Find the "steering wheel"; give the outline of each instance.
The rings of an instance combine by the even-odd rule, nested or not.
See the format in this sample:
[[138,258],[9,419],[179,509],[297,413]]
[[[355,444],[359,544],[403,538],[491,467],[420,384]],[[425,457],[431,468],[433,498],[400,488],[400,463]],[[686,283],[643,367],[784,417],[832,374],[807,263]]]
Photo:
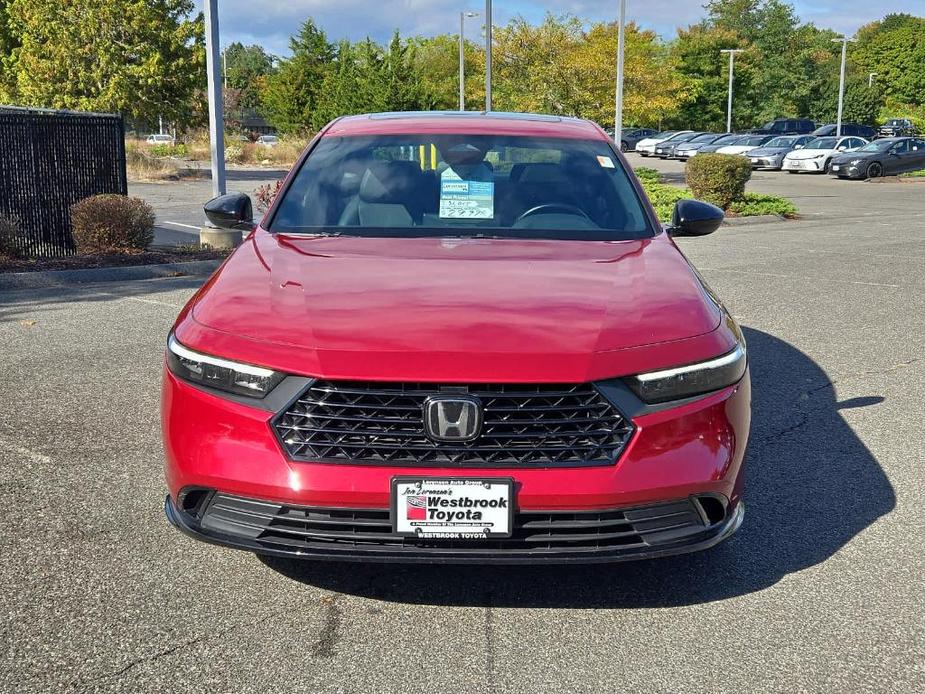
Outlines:
[[579,215],[589,221],[592,221],[588,214],[580,208],[574,205],[562,203],[550,203],[535,206],[527,210],[518,216],[514,223],[516,224],[529,217],[539,214],[545,214],[558,212],[562,213]]

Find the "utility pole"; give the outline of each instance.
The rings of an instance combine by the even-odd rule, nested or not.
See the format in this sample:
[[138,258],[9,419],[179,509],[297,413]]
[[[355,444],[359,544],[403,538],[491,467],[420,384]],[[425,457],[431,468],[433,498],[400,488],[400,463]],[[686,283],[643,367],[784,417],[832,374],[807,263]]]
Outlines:
[[477,17],[478,12],[460,12],[459,50],[459,111],[465,111],[465,43],[464,39],[465,19]]
[[619,147],[622,139],[623,84],[624,78],[624,38],[625,16],[625,0],[620,0],[618,31],[617,62],[615,111],[614,141]]
[[732,113],[733,91],[734,58],[735,54],[742,52],[743,49],[721,49],[719,53],[727,53],[729,56],[728,81],[727,119],[727,132],[732,132]]
[[486,41],[485,46],[486,53],[485,58],[486,64],[485,87],[485,111],[489,113],[492,109],[492,10],[492,4],[491,0],[485,0],[485,16],[486,26],[485,37]]
[[204,0],[207,71],[207,88],[209,111],[212,186],[213,196],[225,195],[226,189],[224,151],[224,139],[222,97],[222,85],[218,71],[220,63],[219,46],[218,0]]
[[841,137],[843,107],[845,80],[847,42],[854,40],[842,35],[842,38],[832,39],[833,42],[842,42],[839,93],[837,115],[837,124],[836,137]]

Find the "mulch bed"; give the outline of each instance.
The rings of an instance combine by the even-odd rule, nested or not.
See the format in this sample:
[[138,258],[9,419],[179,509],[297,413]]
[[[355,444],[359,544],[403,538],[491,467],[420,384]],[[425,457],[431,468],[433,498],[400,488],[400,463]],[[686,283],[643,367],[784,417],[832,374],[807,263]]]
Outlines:
[[69,270],[125,266],[130,266],[177,263],[225,258],[229,252],[213,250],[191,251],[179,251],[159,249],[130,254],[120,253],[86,256],[70,256],[58,258],[14,259],[0,255],[0,273]]

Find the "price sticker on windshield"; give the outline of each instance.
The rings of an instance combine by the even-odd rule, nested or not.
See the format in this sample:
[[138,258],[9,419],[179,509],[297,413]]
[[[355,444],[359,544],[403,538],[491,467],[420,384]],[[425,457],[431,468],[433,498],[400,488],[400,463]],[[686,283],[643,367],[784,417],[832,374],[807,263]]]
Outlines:
[[494,183],[489,181],[464,180],[451,169],[446,169],[441,176],[439,217],[443,218],[466,219],[494,219]]

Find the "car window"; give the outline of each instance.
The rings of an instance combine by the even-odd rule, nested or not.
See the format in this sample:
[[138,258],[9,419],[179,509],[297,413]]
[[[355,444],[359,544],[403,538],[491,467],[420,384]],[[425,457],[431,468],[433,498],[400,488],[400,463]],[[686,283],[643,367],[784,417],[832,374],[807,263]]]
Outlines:
[[367,236],[484,236],[618,240],[645,238],[654,234],[627,171],[605,141],[466,134],[324,137],[311,152],[284,193],[269,225],[269,231],[284,233],[328,233]]
[[805,147],[807,149],[834,149],[839,138],[831,137],[817,137],[808,142]]
[[908,140],[904,140],[899,142],[898,142],[892,147],[890,151],[897,154],[902,154],[908,152],[910,148],[909,146],[910,144]]

